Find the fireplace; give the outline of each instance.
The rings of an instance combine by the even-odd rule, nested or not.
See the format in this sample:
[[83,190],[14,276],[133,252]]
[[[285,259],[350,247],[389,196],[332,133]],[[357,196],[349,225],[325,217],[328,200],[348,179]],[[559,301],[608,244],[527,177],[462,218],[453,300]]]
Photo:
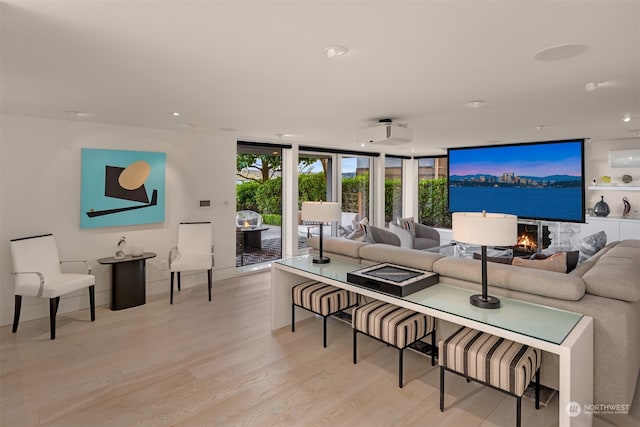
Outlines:
[[[549,227],[545,225],[525,223],[518,223],[518,236],[517,243],[514,247],[514,256],[524,256],[536,253],[548,248],[551,242]],[[542,227],[541,233],[539,235],[539,227]],[[542,242],[538,242],[541,237]]]

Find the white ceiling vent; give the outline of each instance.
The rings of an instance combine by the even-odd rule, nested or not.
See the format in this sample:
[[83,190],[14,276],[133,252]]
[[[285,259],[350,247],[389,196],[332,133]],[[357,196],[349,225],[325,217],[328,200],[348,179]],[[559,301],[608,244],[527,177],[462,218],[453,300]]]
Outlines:
[[413,130],[405,124],[394,123],[389,119],[383,119],[378,122],[370,124],[359,130],[357,137],[358,142],[375,144],[392,145],[397,145],[407,143],[411,141],[413,137]]

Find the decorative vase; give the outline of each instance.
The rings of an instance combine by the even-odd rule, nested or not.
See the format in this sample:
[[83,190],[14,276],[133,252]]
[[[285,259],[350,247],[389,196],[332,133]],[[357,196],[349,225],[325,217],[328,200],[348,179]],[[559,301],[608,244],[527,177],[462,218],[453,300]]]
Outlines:
[[623,197],[623,216],[627,216],[630,214],[631,210],[631,206],[629,202],[627,197]]
[[601,196],[601,201],[597,202],[594,207],[594,213],[596,216],[605,217],[609,215],[610,211],[610,209],[608,205],[604,200],[604,196]]
[[117,249],[114,258],[117,259],[124,259],[125,257],[126,238],[122,236],[117,245]]

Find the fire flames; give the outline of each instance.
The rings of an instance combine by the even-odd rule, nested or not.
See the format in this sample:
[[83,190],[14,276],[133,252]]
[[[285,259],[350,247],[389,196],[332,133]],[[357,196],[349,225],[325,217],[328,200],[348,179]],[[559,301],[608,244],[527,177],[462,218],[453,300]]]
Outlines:
[[245,227],[243,228],[249,228],[250,226],[250,224],[248,220],[244,220],[243,226]]
[[517,246],[522,248],[526,250],[535,251],[537,250],[537,242],[529,233],[525,232],[519,236],[517,242]]

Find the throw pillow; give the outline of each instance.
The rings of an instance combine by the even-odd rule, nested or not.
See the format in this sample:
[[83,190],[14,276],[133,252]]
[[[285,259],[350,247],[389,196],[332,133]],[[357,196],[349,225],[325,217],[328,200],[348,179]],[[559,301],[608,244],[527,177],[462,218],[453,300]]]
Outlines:
[[513,258],[512,265],[521,267],[553,271],[563,273],[567,273],[567,257],[566,253],[556,253],[544,259],[533,259]]
[[573,271],[576,267],[578,263],[579,257],[579,251],[571,251],[566,253],[567,255],[567,273]]
[[346,235],[345,236],[346,239],[354,240],[358,240],[362,241],[364,238],[364,232],[359,228],[355,230],[354,230]]
[[363,241],[367,243],[376,243],[373,239],[370,228],[370,226],[367,222],[366,224],[361,222],[361,226],[364,234],[364,239]]
[[[566,272],[569,273],[575,269],[578,263],[579,251],[571,251],[566,253],[567,268]],[[528,259],[533,260],[547,259],[550,255],[540,253],[536,253],[532,255]]]
[[364,234],[365,230],[365,225],[369,225],[368,218],[366,217],[356,223],[354,221],[354,229],[359,228]]
[[606,245],[607,239],[606,233],[603,231],[598,231],[600,232],[585,237],[577,242],[576,246],[572,249],[579,251],[579,255],[578,264],[580,264],[588,259],[602,249]]
[[408,217],[410,218],[397,218],[396,222],[398,226],[406,230],[410,231],[413,236],[415,236],[415,222],[413,217]]

